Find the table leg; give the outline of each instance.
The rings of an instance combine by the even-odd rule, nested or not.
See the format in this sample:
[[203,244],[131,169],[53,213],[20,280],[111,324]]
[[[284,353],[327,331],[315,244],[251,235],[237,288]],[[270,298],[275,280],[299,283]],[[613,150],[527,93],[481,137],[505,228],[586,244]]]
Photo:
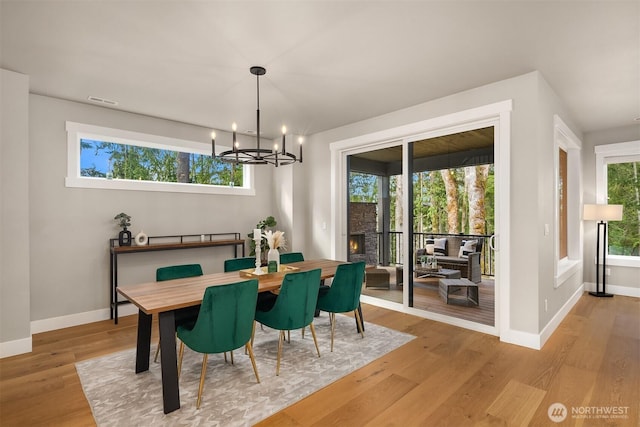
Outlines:
[[150,345],[151,337],[152,315],[147,314],[139,310],[138,319],[137,341],[136,360],[136,367],[135,372],[138,373],[146,371],[149,369]]
[[168,311],[159,313],[160,340],[161,350],[161,365],[164,413],[169,413],[180,408],[179,387],[178,383],[177,362],[175,330],[175,316],[173,311]]

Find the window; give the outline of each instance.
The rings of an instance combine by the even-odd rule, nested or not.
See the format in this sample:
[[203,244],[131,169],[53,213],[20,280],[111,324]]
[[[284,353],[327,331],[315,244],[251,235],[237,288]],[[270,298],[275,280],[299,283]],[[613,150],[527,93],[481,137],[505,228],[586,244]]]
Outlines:
[[567,244],[568,246],[567,219],[567,186],[568,181],[567,170],[567,152],[561,148],[559,150],[559,158],[558,195],[559,201],[558,205],[559,209],[558,213],[559,217],[558,225],[559,231],[558,235],[559,243],[559,251],[558,258],[562,259],[567,257],[568,253]]
[[596,160],[596,195],[598,203],[619,204],[623,205],[623,219],[619,221],[613,221],[608,224],[607,246],[608,252],[607,262],[611,265],[630,266],[640,266],[640,141],[595,146]]
[[555,280],[554,287],[559,287],[582,266],[582,251],[581,212],[582,207],[581,194],[581,142],[557,114],[554,120],[555,169],[556,173],[555,242]]
[[208,144],[75,123],[67,121],[68,143],[68,170],[66,186],[74,187],[175,192],[254,195],[250,166],[235,165],[211,158]]

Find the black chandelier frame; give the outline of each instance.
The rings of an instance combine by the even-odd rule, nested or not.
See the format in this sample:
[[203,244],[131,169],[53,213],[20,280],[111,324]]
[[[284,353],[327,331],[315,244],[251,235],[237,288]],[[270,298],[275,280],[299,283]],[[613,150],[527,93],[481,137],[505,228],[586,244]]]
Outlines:
[[302,141],[300,140],[299,156],[287,151],[286,148],[286,129],[283,125],[282,145],[279,149],[276,145],[275,149],[261,148],[260,123],[260,86],[259,77],[266,74],[266,68],[259,66],[251,66],[250,73],[256,76],[257,99],[256,120],[257,128],[255,148],[240,148],[237,139],[235,125],[233,131],[233,145],[231,149],[223,151],[217,155],[215,152],[215,132],[212,136],[212,157],[228,163],[247,165],[259,165],[270,164],[276,167],[283,165],[289,165],[297,162],[302,163],[303,159],[302,154]]

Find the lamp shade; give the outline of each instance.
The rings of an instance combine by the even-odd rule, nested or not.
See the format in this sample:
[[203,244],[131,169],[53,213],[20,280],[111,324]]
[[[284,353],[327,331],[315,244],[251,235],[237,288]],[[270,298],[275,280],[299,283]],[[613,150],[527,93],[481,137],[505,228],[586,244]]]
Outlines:
[[623,205],[594,204],[585,204],[583,211],[583,220],[608,221],[618,221],[622,220],[623,214]]

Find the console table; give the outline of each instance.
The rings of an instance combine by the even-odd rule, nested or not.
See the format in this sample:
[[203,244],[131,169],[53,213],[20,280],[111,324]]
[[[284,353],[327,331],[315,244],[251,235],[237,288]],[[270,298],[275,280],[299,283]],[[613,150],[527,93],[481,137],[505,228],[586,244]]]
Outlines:
[[118,256],[127,254],[145,252],[205,248],[214,247],[233,246],[234,258],[238,258],[238,247],[242,247],[242,256],[245,257],[245,240],[241,239],[240,233],[210,233],[208,234],[180,235],[168,236],[149,236],[146,245],[118,246],[118,238],[109,239],[110,251],[110,315],[116,325],[118,322],[118,306],[121,304],[126,304],[130,301],[118,301],[117,293],[118,281]]

